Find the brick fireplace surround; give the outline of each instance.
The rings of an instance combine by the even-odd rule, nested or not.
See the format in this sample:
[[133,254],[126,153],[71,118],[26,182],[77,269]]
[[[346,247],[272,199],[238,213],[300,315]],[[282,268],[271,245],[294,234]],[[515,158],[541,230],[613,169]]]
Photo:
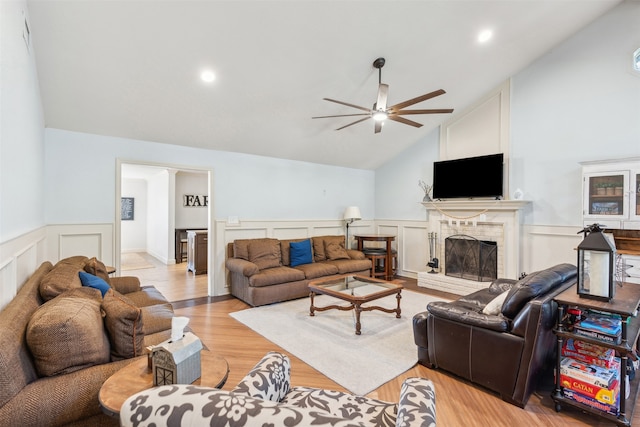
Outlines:
[[469,200],[459,201],[450,201],[428,202],[423,203],[427,211],[428,231],[437,233],[437,257],[439,261],[440,268],[437,274],[428,273],[425,265],[425,272],[418,272],[418,286],[461,295],[465,295],[489,286],[491,282],[482,282],[447,276],[445,274],[444,239],[454,234],[465,234],[481,240],[496,241],[498,251],[497,276],[516,279],[521,273],[520,239],[523,213],[530,205],[530,201],[514,200]]

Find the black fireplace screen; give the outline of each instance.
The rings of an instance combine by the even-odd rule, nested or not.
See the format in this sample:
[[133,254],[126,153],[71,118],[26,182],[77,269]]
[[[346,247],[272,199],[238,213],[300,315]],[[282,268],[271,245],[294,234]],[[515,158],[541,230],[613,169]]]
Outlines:
[[482,282],[491,281],[497,278],[497,243],[492,241],[482,241],[467,235],[455,235],[445,238],[445,274],[449,276]]

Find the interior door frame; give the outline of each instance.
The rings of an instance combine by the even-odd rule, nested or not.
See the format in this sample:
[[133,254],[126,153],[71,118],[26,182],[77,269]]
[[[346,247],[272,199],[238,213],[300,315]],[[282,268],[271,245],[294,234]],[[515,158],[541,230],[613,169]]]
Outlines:
[[[120,208],[122,177],[122,165],[126,164],[140,166],[145,166],[161,168],[171,170],[193,172],[206,172],[208,179],[208,189],[207,193],[209,202],[207,208],[208,212],[207,217],[208,240],[207,281],[208,288],[207,292],[208,296],[214,296],[215,294],[213,267],[215,264],[215,254],[213,246],[214,242],[213,227],[215,223],[213,204],[213,168],[179,164],[148,162],[136,160],[116,158],[116,163],[115,208],[114,247],[114,261],[117,271],[120,272],[121,260],[121,212]],[[173,195],[175,197],[175,191]]]

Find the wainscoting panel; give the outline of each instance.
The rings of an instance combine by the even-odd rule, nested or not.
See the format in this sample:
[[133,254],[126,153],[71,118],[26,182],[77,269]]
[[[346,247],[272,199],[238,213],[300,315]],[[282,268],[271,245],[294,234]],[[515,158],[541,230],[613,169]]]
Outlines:
[[115,265],[114,240],[114,229],[113,224],[84,224],[82,225],[54,225],[47,227],[47,241],[49,260],[54,263],[61,259],[71,256],[80,255],[97,258],[107,265]]
[[[114,265],[114,224],[77,224],[73,225],[53,225],[38,229],[10,241],[0,244],[0,307],[6,305],[16,294],[18,290],[42,262],[46,260],[54,263],[67,256],[77,255],[96,256],[108,265]],[[228,295],[225,266],[226,244],[234,239],[268,237],[284,239],[329,234],[339,235],[347,232],[341,220],[321,221],[316,220],[287,222],[281,221],[249,221],[227,226],[226,221],[221,220],[214,223],[214,235],[210,242],[210,264],[214,273],[210,277],[210,295]],[[355,248],[353,236],[359,234],[396,234],[394,246],[398,252],[398,275],[417,278],[418,273],[427,271],[426,264],[429,258],[428,239],[428,225],[426,221],[363,220],[354,222],[349,228],[349,239]],[[581,240],[581,235],[576,234],[582,226],[548,226],[524,225],[520,239],[522,272],[534,272],[562,262],[576,263],[575,248]]]
[[429,259],[428,229],[426,225],[420,226],[406,226],[402,228],[402,233],[401,237],[402,245],[399,253],[402,253],[402,260],[399,259],[399,270],[406,276],[416,277],[419,271],[425,271],[427,263]]
[[46,229],[42,227],[31,232],[6,242],[0,245],[0,309],[13,299],[20,288],[28,279],[43,261],[47,260],[46,247]]
[[284,240],[289,239],[298,239],[303,238],[310,237],[309,233],[312,231],[307,227],[289,227],[287,228],[275,228],[273,231],[273,237],[275,238]]
[[416,278],[419,271],[425,271],[427,262],[429,258],[427,233],[429,224],[425,221],[405,221],[381,220],[376,222],[376,232],[379,234],[396,235],[396,239],[392,246],[397,250],[398,262],[398,266],[397,275],[407,277]]
[[577,253],[575,249],[582,240],[582,234],[576,233],[583,228],[580,224],[573,227],[561,226],[545,226],[523,225],[522,252],[523,258],[521,264],[525,273],[529,273],[541,270],[557,264],[566,262],[575,265],[577,264]]

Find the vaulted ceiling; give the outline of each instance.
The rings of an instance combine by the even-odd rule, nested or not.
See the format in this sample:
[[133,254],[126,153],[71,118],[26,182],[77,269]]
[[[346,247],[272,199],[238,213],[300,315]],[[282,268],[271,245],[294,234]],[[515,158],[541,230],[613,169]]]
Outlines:
[[[389,105],[443,88],[446,94],[417,104],[413,108],[455,108],[454,114],[463,110],[550,49],[616,5],[621,0],[511,0],[437,0],[425,1],[311,0],[307,1],[235,0],[112,1],[28,0],[29,19],[47,127],[210,149],[237,152],[372,170],[423,138],[452,115],[444,114],[410,116],[421,129],[390,121],[375,135],[373,119],[336,131],[355,118],[310,119],[314,116],[360,113],[356,109],[322,100],[326,97],[370,108],[376,99],[379,72],[371,65],[378,56],[386,58],[381,80],[389,85]],[[199,73],[210,68],[217,77],[211,84],[203,83]],[[483,44],[476,41],[479,32],[492,29],[493,37]]]

